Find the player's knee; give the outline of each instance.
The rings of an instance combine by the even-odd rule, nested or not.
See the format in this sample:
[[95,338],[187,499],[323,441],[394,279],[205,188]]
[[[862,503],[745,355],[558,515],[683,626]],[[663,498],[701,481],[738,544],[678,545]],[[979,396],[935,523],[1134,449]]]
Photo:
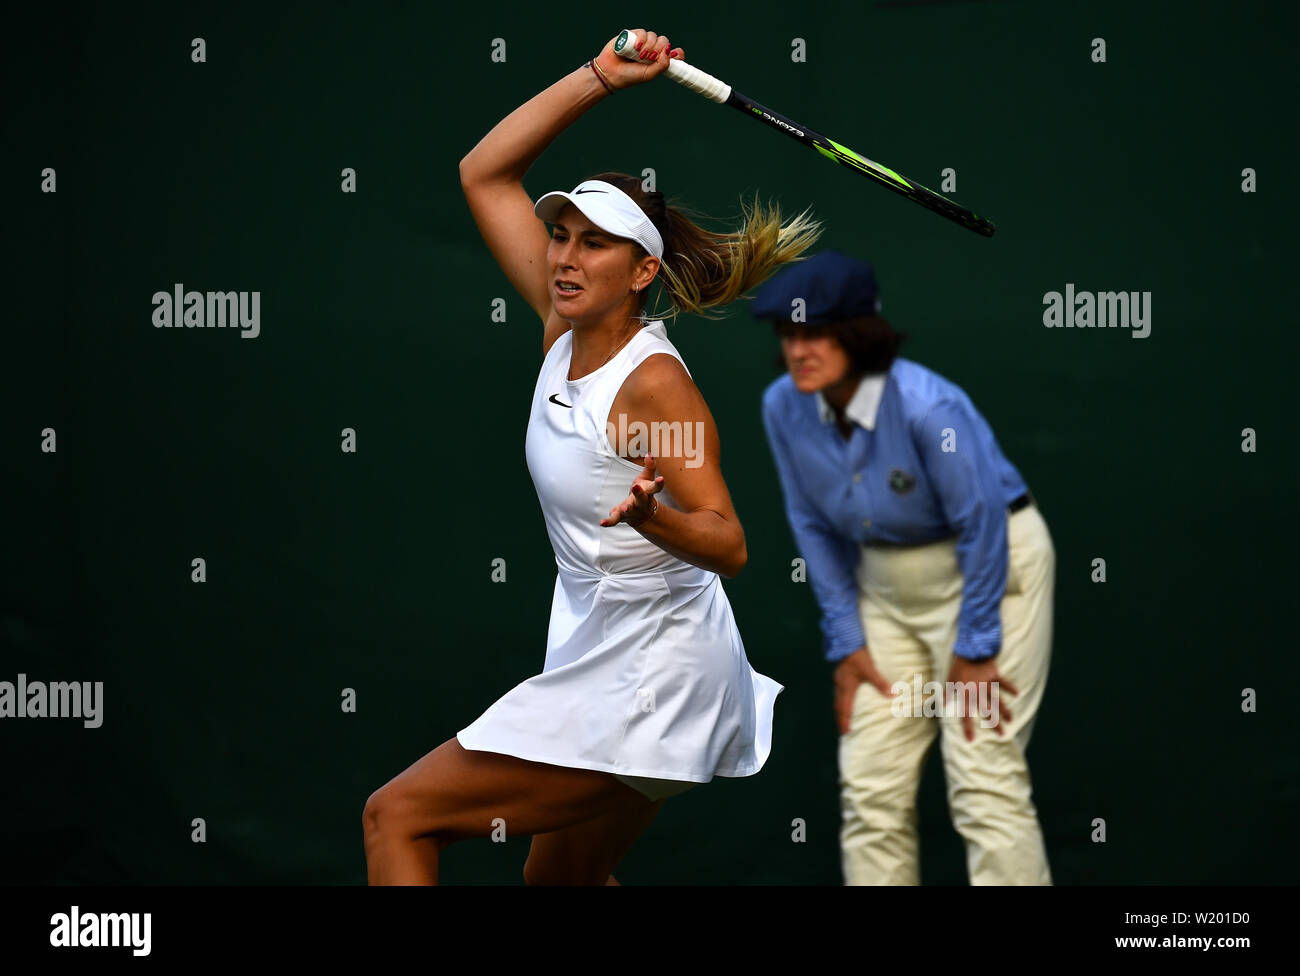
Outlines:
[[381,788],[371,794],[364,805],[362,818],[363,834],[366,839],[370,840],[378,836],[388,825],[390,820],[388,795],[385,788]]
[[452,830],[449,816],[434,803],[418,802],[398,785],[390,783],[372,793],[363,809],[363,835],[366,844],[374,844],[381,840],[427,838],[433,840],[441,850],[452,842],[456,836]]
[[389,784],[373,792],[368,799],[363,810],[363,832],[368,839],[383,835],[404,834],[410,833],[410,825],[404,811],[407,807],[397,787]]

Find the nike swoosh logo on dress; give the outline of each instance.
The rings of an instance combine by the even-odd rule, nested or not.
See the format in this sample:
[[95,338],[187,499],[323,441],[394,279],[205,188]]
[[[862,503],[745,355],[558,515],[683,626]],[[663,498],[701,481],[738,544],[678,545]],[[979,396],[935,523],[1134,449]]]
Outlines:
[[572,409],[572,405],[563,403],[557,399],[558,394],[552,394],[550,398],[549,397],[549,402],[554,403],[561,406]]

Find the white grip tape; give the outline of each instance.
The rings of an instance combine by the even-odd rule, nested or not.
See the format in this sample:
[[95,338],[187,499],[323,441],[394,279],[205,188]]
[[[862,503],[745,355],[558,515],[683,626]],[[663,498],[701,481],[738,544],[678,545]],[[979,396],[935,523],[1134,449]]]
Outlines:
[[[670,79],[697,93],[718,103],[725,103],[731,94],[731,87],[708,73],[680,60],[671,59],[666,73]],[[627,43],[620,55],[629,60],[638,60],[640,54],[634,48],[640,37],[634,32],[629,30]]]
[[718,103],[725,103],[731,94],[731,87],[713,76],[687,63],[675,59],[670,61],[667,71],[669,78],[685,87]]

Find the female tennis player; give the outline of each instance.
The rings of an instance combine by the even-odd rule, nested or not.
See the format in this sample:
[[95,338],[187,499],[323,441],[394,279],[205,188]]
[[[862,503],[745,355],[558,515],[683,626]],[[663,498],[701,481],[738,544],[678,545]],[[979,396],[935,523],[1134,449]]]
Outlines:
[[515,110],[492,129],[460,163],[462,186],[476,223],[507,277],[543,321],[542,366],[534,389],[525,455],[556,557],[557,572],[543,672],[509,691],[466,727],[371,795],[362,818],[370,883],[436,883],[440,852],[450,842],[500,831],[534,837],[523,875],[528,884],[614,884],[613,869],[669,797],[718,776],[743,777],[758,773],[770,753],[774,701],[783,686],[751,669],[719,576],[736,576],[747,560],[744,534],[722,476],[718,435],[711,413],[659,319],[645,316],[651,284],[658,280],[669,309],[701,314],[732,301],[811,247],[821,227],[805,213],[783,224],[779,209],[755,203],[736,233],[708,232],[631,176],[609,172],[533,202],[521,184],[525,172],[557,135],[598,101],[659,76],[681,52],[655,33],[644,33],[638,61],[615,56],[612,39],[597,56]]

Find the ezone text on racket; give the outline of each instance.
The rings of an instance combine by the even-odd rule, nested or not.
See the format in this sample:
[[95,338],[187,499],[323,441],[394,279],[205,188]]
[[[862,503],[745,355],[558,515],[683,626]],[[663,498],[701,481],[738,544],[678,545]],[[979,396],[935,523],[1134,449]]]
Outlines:
[[768,121],[778,125],[802,137],[806,135],[803,131],[781,120],[774,117],[767,113],[755,108],[753,112]]

